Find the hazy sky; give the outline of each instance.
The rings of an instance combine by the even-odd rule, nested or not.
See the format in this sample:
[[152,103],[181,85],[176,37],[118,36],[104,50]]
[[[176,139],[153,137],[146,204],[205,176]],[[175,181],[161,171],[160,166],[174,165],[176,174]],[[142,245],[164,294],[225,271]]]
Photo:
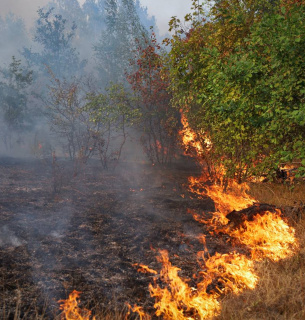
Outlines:
[[155,16],[157,21],[158,26],[161,34],[167,32],[168,28],[168,22],[172,16],[177,16],[180,18],[184,17],[188,12],[189,14],[192,0],[140,0],[141,3],[148,8],[148,13]]
[[[175,15],[181,18],[190,11],[191,4],[191,0],[140,0],[143,6],[147,6],[149,14],[155,16],[157,21],[158,26],[161,34],[164,34],[168,29],[168,23],[171,17]],[[23,17],[27,24],[32,23],[37,16],[36,12],[39,6],[43,6],[50,1],[48,0],[0,0],[0,14],[5,14],[11,11],[12,12]],[[79,0],[81,4],[86,0]]]

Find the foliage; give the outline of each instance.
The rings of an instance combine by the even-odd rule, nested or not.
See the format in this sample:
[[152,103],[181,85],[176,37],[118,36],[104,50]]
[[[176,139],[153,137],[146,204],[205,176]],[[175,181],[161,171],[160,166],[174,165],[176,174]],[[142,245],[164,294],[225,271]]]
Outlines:
[[1,61],[9,61],[13,55],[17,56],[18,50],[22,49],[23,46],[27,45],[29,41],[24,22],[21,18],[9,12],[3,19],[0,15],[0,31],[1,29],[0,38],[0,53]]
[[130,60],[133,56],[137,41],[143,42],[147,35],[147,32],[141,23],[133,0],[120,0],[122,1],[108,0],[105,8],[106,14],[107,29],[101,34],[100,40],[94,47],[95,56],[97,61],[100,77],[107,86],[109,82],[121,82],[125,80],[125,71],[130,68]]
[[98,145],[98,154],[105,168],[107,167],[107,163],[110,158],[120,159],[121,153],[124,145],[129,135],[128,130],[139,118],[139,111],[136,106],[137,102],[135,98],[126,90],[122,84],[113,84],[107,88],[105,93],[101,94],[92,93],[87,96],[88,103],[87,101],[86,109],[90,116],[90,120],[101,128],[100,134],[104,137],[103,143]]
[[170,103],[171,97],[167,90],[169,86],[168,74],[164,69],[162,57],[166,54],[158,43],[154,32],[152,32],[151,39],[146,41],[144,47],[139,45],[137,54],[138,58],[135,63],[135,71],[128,75],[128,80],[136,94],[139,97],[142,115],[139,127],[143,134],[141,141],[145,152],[150,160],[154,163],[166,163],[171,161],[175,154],[176,148],[178,119],[176,110],[172,108]]
[[39,17],[36,23],[36,29],[33,41],[40,44],[42,48],[41,52],[32,53],[31,49],[24,48],[23,54],[30,64],[39,68],[42,73],[47,74],[47,67],[51,69],[54,74],[57,78],[62,78],[72,74],[76,75],[77,71],[81,71],[85,64],[85,61],[80,61],[76,49],[72,45],[72,41],[75,35],[76,25],[74,22],[69,32],[66,27],[67,21],[61,14],[53,14],[54,7],[45,12],[42,7],[38,12]]
[[[228,176],[234,177],[241,181],[254,174],[268,173],[274,171],[280,163],[295,160],[301,162],[300,173],[305,174],[304,132],[305,127],[304,82],[304,63],[303,54],[305,47],[305,7],[303,3],[296,4],[284,1],[221,1],[213,4],[207,21],[197,16],[204,16],[203,10],[193,3],[194,14],[185,16],[191,24],[190,30],[184,34],[177,29],[171,41],[172,48],[168,58],[170,69],[171,88],[174,98],[174,103],[186,113],[193,128],[200,134],[208,135],[212,142],[212,146],[205,154],[216,166],[224,168]],[[173,28],[177,27],[177,20],[173,19],[171,23]]]
[[13,132],[19,133],[25,130],[29,125],[31,121],[28,112],[27,103],[28,99],[27,95],[27,91],[32,82],[32,72],[26,69],[21,66],[21,61],[16,59],[14,55],[8,69],[1,70],[2,79],[0,83],[0,99],[1,111],[4,123],[2,127],[2,137],[7,147],[11,145],[11,136]]
[[51,84],[49,87],[49,95],[47,100],[46,113],[52,131],[61,139],[64,153],[67,153],[71,160],[77,160],[81,159],[84,163],[93,155],[98,145],[103,139],[100,133],[100,126],[90,121],[89,115],[84,108],[85,103],[86,93],[82,91],[82,86],[80,82],[76,80],[72,82],[62,81],[53,75]]

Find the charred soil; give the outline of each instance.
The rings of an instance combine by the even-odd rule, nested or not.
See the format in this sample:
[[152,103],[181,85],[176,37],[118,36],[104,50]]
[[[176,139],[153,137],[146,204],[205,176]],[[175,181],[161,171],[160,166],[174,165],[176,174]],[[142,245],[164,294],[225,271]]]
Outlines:
[[156,259],[158,249],[167,249],[171,258],[172,262],[183,270],[181,276],[189,279],[198,272],[197,252],[204,249],[197,236],[205,233],[210,256],[216,252],[225,252],[230,249],[223,239],[210,237],[205,227],[194,220],[186,209],[213,211],[214,205],[210,198],[202,199],[192,198],[184,186],[191,174],[200,174],[199,168],[192,164],[176,164],[169,167],[159,167],[141,163],[122,163],[114,169],[106,171],[93,161],[85,167],[75,176],[70,162],[58,162],[55,169],[54,163],[37,160],[23,160],[8,158],[0,158],[1,191],[0,196],[0,299],[0,314],[12,319],[18,306],[19,318],[32,319],[38,314],[44,314],[45,318],[54,319],[59,313],[58,300],[67,298],[70,292],[75,289],[82,292],[83,305],[93,311],[115,308],[123,308],[125,302],[136,303],[153,312],[153,300],[149,298],[148,285],[152,280],[152,275],[137,272],[137,264],[144,264],[156,270],[160,267]]

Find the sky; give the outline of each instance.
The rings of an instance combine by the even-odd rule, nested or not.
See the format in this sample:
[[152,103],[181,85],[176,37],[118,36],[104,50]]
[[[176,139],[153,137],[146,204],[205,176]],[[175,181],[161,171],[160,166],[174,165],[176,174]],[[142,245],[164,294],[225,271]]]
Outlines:
[[[191,0],[140,0],[141,3],[148,8],[148,13],[155,16],[158,27],[161,35],[163,35],[167,32],[168,28],[168,22],[172,16],[178,16],[179,18],[183,18],[185,14],[190,11],[191,4]],[[25,21],[27,25],[31,25],[37,16],[36,12],[39,6],[43,6],[50,1],[48,0],[0,0],[0,13],[4,15],[9,12],[13,12],[17,15],[22,16]],[[86,0],[79,0],[81,4]]]
[[143,6],[148,8],[148,13],[155,16],[156,20],[160,33],[164,35],[168,30],[168,23],[172,16],[177,16],[182,19],[186,14],[190,12],[191,5],[192,1],[190,0],[140,0]]

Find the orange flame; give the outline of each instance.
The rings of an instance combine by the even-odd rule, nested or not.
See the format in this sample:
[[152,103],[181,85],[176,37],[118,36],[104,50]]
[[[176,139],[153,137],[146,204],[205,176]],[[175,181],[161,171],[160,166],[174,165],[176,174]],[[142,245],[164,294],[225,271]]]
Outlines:
[[[203,287],[205,290],[208,283],[216,279],[219,282],[223,284],[223,288],[220,292],[227,293],[229,292],[238,293],[246,288],[253,289],[255,288],[258,279],[254,272],[254,263],[243,255],[237,253],[223,254],[216,253],[216,254],[208,259],[205,263],[207,271],[201,273],[205,276],[204,282],[200,283],[198,287]],[[208,282],[207,279],[211,279]]]
[[239,184],[233,180],[229,181],[225,193],[221,185],[213,185],[209,186],[204,184],[206,181],[205,177],[201,177],[197,178],[193,177],[189,177],[189,187],[190,191],[200,196],[208,196],[214,201],[215,205],[216,211],[221,213],[226,214],[234,210],[238,211],[253,205],[256,201],[255,199],[250,197],[247,193],[249,186],[245,183]]
[[[162,265],[159,278],[167,285],[164,289],[157,284],[149,286],[151,296],[155,298],[156,315],[161,316],[165,319],[176,319],[180,320],[195,319],[206,319],[217,315],[220,311],[219,298],[221,294],[232,292],[236,294],[246,288],[254,289],[258,280],[257,276],[254,272],[254,261],[267,257],[275,261],[285,258],[291,255],[297,247],[294,231],[282,218],[279,209],[276,213],[268,212],[254,217],[252,221],[246,221],[237,229],[232,230],[228,224],[227,214],[234,211],[239,211],[253,205],[256,201],[247,194],[249,188],[247,184],[238,184],[234,181],[229,181],[225,193],[222,185],[208,185],[205,176],[199,178],[189,177],[189,190],[200,197],[209,196],[214,202],[216,211],[211,219],[207,221],[202,218],[195,212],[190,210],[196,220],[205,223],[209,223],[215,230],[219,224],[221,231],[236,239],[250,248],[252,260],[243,255],[237,253],[221,254],[217,253],[205,261],[206,249],[197,254],[205,260],[204,270],[199,273],[204,279],[194,288],[189,286],[186,280],[181,279],[178,273],[180,269],[172,265],[169,260],[167,251],[160,251],[159,261]],[[202,145],[198,142],[196,134],[189,127],[187,119],[182,113],[181,118],[184,129],[180,132],[186,150],[195,149],[199,158],[204,152]],[[211,142],[207,140],[207,146],[211,146]],[[207,289],[214,285],[214,289]],[[205,244],[204,238],[200,241]],[[221,175],[219,181],[223,181]]]
[[[162,264],[162,269],[160,273],[161,280],[166,283],[169,287],[163,288],[156,284],[149,287],[151,296],[156,298],[155,306],[157,316],[163,316],[164,319],[195,319],[191,315],[203,320],[217,315],[220,311],[220,304],[218,300],[220,294],[230,292],[237,293],[246,288],[254,289],[258,279],[254,272],[253,262],[242,255],[235,253],[221,255],[217,253],[215,256],[209,258],[205,263],[205,271],[200,272],[204,279],[194,288],[189,286],[186,280],[181,279],[178,273],[180,269],[172,265],[169,260],[167,251],[160,251],[160,256],[158,259]],[[207,288],[217,282],[217,286],[212,290]],[[222,289],[219,288],[221,283]]]
[[[194,149],[197,154],[198,155],[199,155],[203,154],[204,150],[203,146],[198,140],[197,135],[189,126],[188,120],[182,111],[180,109],[181,117],[181,122],[183,126],[183,128],[179,133],[182,138],[182,140],[185,150],[185,154],[188,154],[190,150]],[[209,138],[205,136],[204,143],[207,150],[211,148],[212,144]]]
[[145,265],[141,264],[136,264],[138,263],[134,264],[133,265],[133,266],[137,266],[139,267],[137,271],[143,273],[147,273],[158,274],[157,271],[154,270]]
[[[79,295],[82,293],[75,290],[68,296],[70,297],[66,300],[60,300],[59,302],[61,303],[60,308],[63,312],[64,317],[61,319],[70,320],[90,320],[91,313],[92,312],[86,309],[81,309],[78,307],[78,303],[77,299],[81,296]],[[95,320],[95,317],[93,317],[92,320]]]
[[216,293],[209,294],[205,291],[190,287],[184,280],[179,277],[178,273],[180,269],[172,265],[169,260],[167,251],[160,251],[160,256],[158,259],[162,264],[162,269],[160,273],[160,276],[163,281],[168,284],[168,288],[162,288],[156,284],[154,286],[150,284],[149,288],[152,297],[155,297],[156,301],[154,305],[157,316],[163,316],[164,319],[175,319],[179,320],[186,319],[190,319],[187,314],[196,312],[200,319],[205,319],[213,316],[219,313],[220,306],[218,300],[218,294]]
[[255,216],[253,221],[245,221],[240,229],[235,230],[230,233],[231,236],[236,238],[242,243],[250,247],[251,249],[251,254],[253,259],[258,260],[267,257],[275,261],[289,257],[294,253],[298,246],[296,241],[294,228],[288,226],[288,224],[282,219],[280,209],[275,213],[267,211],[263,216],[259,215]]
[[[141,320],[149,320],[150,318],[151,317],[144,312],[142,307],[136,305],[135,304],[133,308],[130,304],[126,303],[130,311],[131,310],[133,312],[138,314],[140,319]],[[125,319],[127,319],[127,316],[131,315],[129,311]]]

